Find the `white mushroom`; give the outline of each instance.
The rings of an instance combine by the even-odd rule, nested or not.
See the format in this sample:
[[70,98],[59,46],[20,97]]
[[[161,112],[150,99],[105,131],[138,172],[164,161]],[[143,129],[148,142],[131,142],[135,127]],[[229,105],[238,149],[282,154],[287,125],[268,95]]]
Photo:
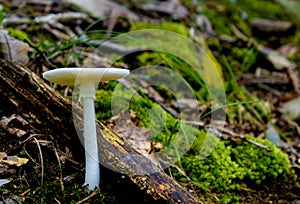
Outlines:
[[85,185],[87,185],[87,190],[88,192],[95,189],[95,188],[99,188],[100,175],[100,171],[98,151],[98,146],[96,133],[95,112],[94,104],[95,96],[96,85],[101,81],[105,81],[114,80],[121,78],[129,74],[129,70],[114,68],[59,68],[61,69],[56,69],[43,73],[43,77],[49,81],[59,84],[64,85],[79,85],[79,96],[83,105],[84,130],[84,134],[85,162],[86,167],[85,178]]

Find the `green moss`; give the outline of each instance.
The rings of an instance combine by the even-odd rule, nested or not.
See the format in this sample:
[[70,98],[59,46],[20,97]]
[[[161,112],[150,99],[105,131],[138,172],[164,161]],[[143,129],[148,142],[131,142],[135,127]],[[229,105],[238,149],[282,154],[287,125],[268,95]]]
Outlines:
[[283,175],[285,173],[289,173],[291,166],[287,155],[284,153],[274,145],[268,141],[263,139],[251,137],[252,136],[247,136],[248,139],[259,143],[268,147],[271,150],[269,151],[245,141],[235,147],[232,146],[231,157],[239,166],[243,168],[246,173],[245,178],[246,179],[253,183],[253,182],[258,185],[262,184],[265,180],[272,180]]
[[203,7],[202,11],[204,14],[209,20],[211,22],[215,32],[218,34],[222,34],[231,35],[230,24],[233,23],[228,20],[230,19],[226,17],[227,13],[226,15],[225,11],[220,12],[216,12],[216,11],[211,9],[207,7]]
[[220,39],[214,38],[209,38],[211,39],[207,39],[207,44],[210,49],[216,51],[221,51],[223,44],[222,46],[219,40]]
[[[270,148],[270,151],[252,144],[246,141],[242,141],[240,144],[219,142],[210,155],[204,159],[201,159],[197,153],[197,149],[201,149],[205,136],[205,132],[201,130],[201,133],[195,141],[192,147],[192,153],[184,155],[181,161],[183,167],[188,176],[195,182],[196,186],[200,186],[199,191],[203,191],[207,193],[203,199],[210,199],[211,194],[215,194],[219,199],[221,203],[230,203],[239,201],[243,191],[250,189],[247,191],[255,191],[256,187],[267,185],[271,180],[273,185],[284,183],[287,175],[294,176],[296,175],[291,171],[290,163],[287,155],[277,148],[267,140],[247,136],[248,139],[257,142]],[[179,172],[175,171],[174,172],[175,177],[184,183],[183,177]]]
[[111,108],[111,103],[112,91],[110,90],[101,90],[101,89],[96,91],[96,98],[95,107],[96,117],[99,121],[110,119],[108,118],[112,117]]
[[[236,162],[232,161],[230,156],[231,152],[230,147],[225,147],[224,142],[219,142],[215,148],[209,156],[205,159],[201,159],[195,151],[200,147],[202,147],[203,141],[206,138],[204,130],[199,135],[192,146],[193,154],[186,154],[181,160],[182,165],[186,173],[192,180],[197,187],[199,191],[199,195],[205,195],[201,198],[206,201],[212,199],[210,195],[217,195],[218,199],[223,203],[238,201],[239,198],[233,193],[240,190],[241,186],[240,182],[236,182],[237,180],[241,180],[244,178],[245,174],[242,169]],[[178,172],[174,172],[174,176],[181,181],[184,181],[180,178],[185,178]]]

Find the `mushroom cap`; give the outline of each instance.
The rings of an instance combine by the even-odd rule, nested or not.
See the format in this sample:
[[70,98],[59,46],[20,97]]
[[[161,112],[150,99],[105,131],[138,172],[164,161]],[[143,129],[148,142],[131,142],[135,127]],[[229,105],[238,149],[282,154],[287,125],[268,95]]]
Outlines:
[[60,69],[56,69],[48,71],[43,73],[43,77],[47,80],[61,85],[70,85],[81,84],[87,82],[92,82],[96,83],[105,81],[114,80],[121,78],[129,74],[129,70],[116,68],[58,68]]

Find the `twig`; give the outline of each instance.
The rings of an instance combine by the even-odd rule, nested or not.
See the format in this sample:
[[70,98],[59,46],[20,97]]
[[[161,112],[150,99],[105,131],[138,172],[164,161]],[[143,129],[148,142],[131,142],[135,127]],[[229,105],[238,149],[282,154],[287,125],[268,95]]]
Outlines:
[[25,155],[26,154],[32,162],[39,166],[42,166],[34,160],[26,150],[24,146]]
[[62,169],[60,159],[56,148],[55,148],[53,143],[52,143],[55,154],[59,164],[60,172],[60,180],[59,178],[60,182],[62,191],[64,191],[63,178],[62,173]]
[[100,191],[101,190],[97,189],[88,196],[82,200],[77,203],[80,204],[85,202],[92,198],[93,196],[97,195]]
[[38,24],[48,24],[56,26],[54,25],[60,22],[58,21],[65,21],[63,22],[74,20],[83,19],[87,19],[88,17],[88,15],[84,13],[78,12],[64,12],[66,13],[49,14],[45,16],[39,16],[33,19],[24,18],[16,17],[11,17],[5,18],[2,22],[2,26],[5,27],[14,25],[29,24],[35,23]]
[[58,204],[62,204],[61,203],[58,199],[54,197],[54,199]]
[[29,4],[35,4],[39,5],[48,6],[52,5],[54,2],[53,0],[42,0],[44,1],[36,0],[27,0],[26,3]]
[[235,26],[236,25],[231,24],[230,27],[231,30],[237,37],[238,38],[245,42],[248,42],[249,40],[250,39]]
[[238,134],[234,132],[231,130],[227,129],[223,127],[216,126],[216,128],[222,132],[224,132],[234,137],[238,137],[245,140],[250,143],[257,146],[262,148],[268,151],[271,151],[269,147],[265,145],[263,145],[259,143],[245,137],[245,135]]
[[201,126],[201,127],[205,125],[206,124],[202,121],[192,121],[186,120],[182,120],[180,121],[186,124],[193,125]]
[[31,189],[30,188],[28,189],[21,194],[22,198],[23,197],[28,193],[29,193]]
[[261,144],[252,140],[245,138],[247,142],[248,141],[250,143],[262,148],[268,151],[271,151],[269,147]]
[[33,138],[35,141],[38,147],[40,156],[41,157],[40,161],[41,159],[41,166],[42,170],[41,181],[41,186],[43,186],[43,180],[44,172],[44,168],[43,157],[40,145],[38,141],[34,136]]
[[26,142],[30,140],[34,137],[36,137],[45,136],[42,134],[30,134],[30,136],[26,138],[26,139],[22,141],[18,147],[25,144]]
[[71,159],[66,153],[58,149],[58,153],[64,156],[66,160],[67,160],[74,164],[75,165],[80,166],[83,164],[81,163]]

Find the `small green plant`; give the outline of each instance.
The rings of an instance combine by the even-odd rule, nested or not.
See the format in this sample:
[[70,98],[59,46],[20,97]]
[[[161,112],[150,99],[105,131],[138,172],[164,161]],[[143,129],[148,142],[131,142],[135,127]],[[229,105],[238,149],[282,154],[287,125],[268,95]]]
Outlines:
[[5,15],[3,11],[0,11],[0,24],[2,24],[2,22],[5,18]]

